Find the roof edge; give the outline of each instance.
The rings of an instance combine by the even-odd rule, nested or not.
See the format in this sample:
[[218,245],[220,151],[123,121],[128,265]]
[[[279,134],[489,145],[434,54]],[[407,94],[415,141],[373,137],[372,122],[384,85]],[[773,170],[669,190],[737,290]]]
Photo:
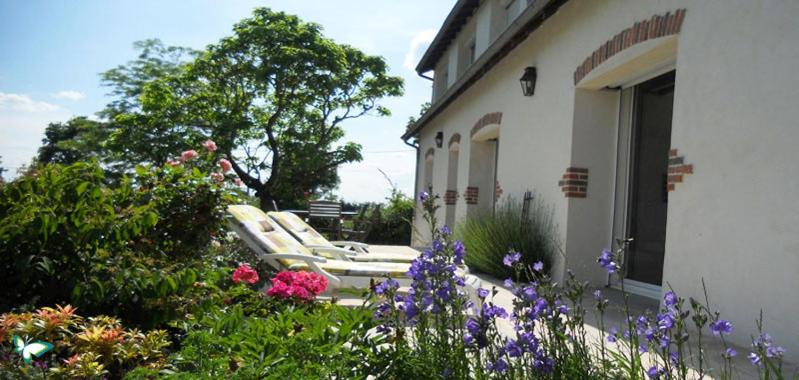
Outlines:
[[428,47],[415,69],[420,75],[433,69],[438,59],[435,55],[437,50],[441,49],[445,50],[451,41],[444,41],[450,33],[456,33],[465,21],[480,4],[480,0],[458,0],[458,1],[445,19],[433,40]]
[[434,117],[444,110],[450,104],[475,83],[522,42],[547,19],[556,13],[559,8],[569,0],[545,0],[535,2],[522,13],[467,70],[461,78],[447,90],[439,100],[431,105],[429,109],[418,119],[416,123],[403,134],[401,138],[406,140],[418,134],[421,129]]

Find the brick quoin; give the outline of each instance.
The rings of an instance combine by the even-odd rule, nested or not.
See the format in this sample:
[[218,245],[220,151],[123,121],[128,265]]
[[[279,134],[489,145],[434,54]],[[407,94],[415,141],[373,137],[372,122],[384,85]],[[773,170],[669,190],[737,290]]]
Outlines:
[[566,198],[587,198],[588,174],[588,169],[576,167],[568,167],[558,182],[558,185]]
[[619,52],[636,44],[652,39],[666,36],[679,34],[686,13],[686,9],[678,9],[673,13],[669,12],[662,15],[654,15],[648,20],[639,21],[615,35],[605,42],[601,44],[581,63],[576,68],[573,76],[575,85],[587,75],[592,70]]
[[693,174],[693,164],[685,164],[685,157],[680,155],[679,154],[677,149],[669,149],[669,156],[668,177],[667,186],[667,191],[671,192],[676,190],[676,184],[683,183],[686,175]]
[[458,194],[456,190],[447,190],[445,193],[444,200],[446,205],[455,205],[458,197]]
[[478,199],[479,191],[478,187],[467,187],[464,196],[465,199],[467,204],[476,204],[478,203]]

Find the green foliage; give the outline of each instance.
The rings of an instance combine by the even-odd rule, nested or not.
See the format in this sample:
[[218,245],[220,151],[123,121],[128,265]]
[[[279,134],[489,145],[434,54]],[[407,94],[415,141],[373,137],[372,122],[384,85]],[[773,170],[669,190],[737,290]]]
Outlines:
[[91,312],[113,313],[126,320],[145,325],[161,323],[175,313],[174,296],[192,288],[199,275],[200,262],[222,230],[224,208],[232,197],[217,180],[209,178],[201,168],[209,162],[198,159],[196,163],[161,167],[139,167],[132,178],[125,177],[115,186],[106,185],[104,172],[96,162],[39,166],[0,188],[0,257],[0,310],[9,310],[20,305],[41,305],[69,302]]
[[365,231],[364,243],[373,244],[404,245],[410,244],[411,232],[411,223],[414,204],[413,199],[396,189],[392,189],[390,196],[386,198],[386,204],[373,204],[353,205],[361,209],[353,221],[354,229]]
[[[432,103],[428,102],[424,102],[420,107],[419,113],[417,117],[411,116],[407,121],[405,129],[405,133],[407,133],[413,129],[418,121],[429,109]],[[412,138],[412,145],[418,145],[418,135],[414,135]]]
[[332,304],[311,304],[305,307],[285,304],[279,305],[275,311],[263,317],[248,316],[241,305],[235,304],[207,313],[193,321],[179,351],[169,357],[171,368],[165,371],[140,370],[129,375],[128,378],[148,378],[159,376],[164,378],[187,379],[204,378],[211,379],[223,377],[235,379],[319,379],[323,378],[364,379],[369,375],[394,370],[377,346],[381,341],[366,334],[368,330],[374,327],[371,310],[367,308],[347,308]]
[[[11,313],[0,315],[0,375],[11,376],[15,378],[32,378],[49,377],[57,379],[85,378],[89,379],[113,377],[118,378],[126,372],[138,366],[149,368],[161,368],[165,363],[165,349],[170,345],[165,330],[155,330],[145,333],[135,330],[125,329],[117,318],[100,316],[85,319],[75,314],[76,308],[59,306],[55,308],[45,307],[34,312],[17,314]],[[12,336],[18,336],[28,341],[40,340],[54,345],[53,349],[36,359],[37,368],[24,365],[20,355],[12,352],[13,348],[11,341]]]
[[[119,128],[112,137],[110,147],[125,154],[119,158],[160,162],[166,158],[166,153],[208,137],[216,141],[220,149],[234,164],[234,169],[246,186],[255,191],[263,207],[271,206],[271,200],[279,200],[283,208],[301,205],[304,191],[326,191],[339,183],[336,169],[339,164],[361,160],[360,145],[351,142],[341,143],[344,134],[343,125],[349,120],[369,114],[388,115],[390,111],[376,102],[382,97],[401,95],[402,79],[387,75],[388,69],[382,58],[369,56],[350,46],[338,44],[324,37],[318,25],[304,22],[296,17],[258,7],[251,16],[235,25],[233,34],[210,46],[187,65],[157,58],[167,53],[162,46],[154,50],[154,57],[146,56],[106,74],[104,78],[114,86],[122,100],[109,106]],[[145,70],[148,65],[156,69]]]
[[94,158],[103,158],[103,152],[102,142],[108,137],[110,131],[107,124],[91,120],[83,116],[73,118],[65,122],[50,123],[46,129],[44,138],[35,161],[39,163],[51,163],[70,164],[80,161],[84,161]]
[[100,74],[102,85],[112,88],[110,95],[116,97],[101,114],[106,117],[112,119],[116,116],[136,110],[141,106],[139,98],[142,94],[144,86],[153,80],[179,74],[189,60],[197,56],[200,52],[184,47],[165,46],[159,39],[149,39],[141,41],[134,42],[134,49],[140,52],[137,59]]
[[528,220],[524,221],[522,215],[522,205],[512,198],[508,198],[504,203],[498,206],[493,214],[487,212],[468,217],[456,226],[456,235],[468,248],[466,263],[473,270],[490,274],[498,278],[510,278],[514,273],[511,269],[503,264],[503,257],[511,250],[522,253],[522,263],[529,265],[541,260],[549,269],[553,258],[558,253],[557,234],[553,219],[553,210],[537,197],[531,202]]

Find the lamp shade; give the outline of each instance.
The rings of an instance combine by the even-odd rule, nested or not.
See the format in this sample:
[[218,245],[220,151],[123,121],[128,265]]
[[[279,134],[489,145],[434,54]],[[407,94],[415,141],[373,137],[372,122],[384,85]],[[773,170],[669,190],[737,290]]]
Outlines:
[[536,67],[526,67],[524,73],[520,79],[520,82],[524,96],[533,96],[537,77]]

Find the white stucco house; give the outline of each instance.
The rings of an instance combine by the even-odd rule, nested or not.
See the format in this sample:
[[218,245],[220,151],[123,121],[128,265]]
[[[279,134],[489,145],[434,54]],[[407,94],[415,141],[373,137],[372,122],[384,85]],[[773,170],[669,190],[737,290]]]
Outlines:
[[[799,1],[756,0],[458,0],[416,69],[432,81],[432,106],[402,137],[407,140],[418,137],[417,190],[431,187],[447,201],[439,217],[450,225],[476,211],[489,210],[511,194],[518,200],[529,189],[553,206],[565,257],[557,258],[552,273],[560,279],[568,268],[598,286],[608,284],[608,275],[595,263],[601,249],[614,246],[615,238],[633,237],[627,282],[635,293],[657,298],[670,286],[682,296],[702,298],[702,278],[708,286],[712,303],[736,325],[733,341],[748,346],[760,308],[764,309],[765,328],[789,351],[789,360],[799,362],[799,73]],[[532,93],[522,91],[523,84],[534,85]],[[416,244],[424,244],[425,236],[415,235]]]

